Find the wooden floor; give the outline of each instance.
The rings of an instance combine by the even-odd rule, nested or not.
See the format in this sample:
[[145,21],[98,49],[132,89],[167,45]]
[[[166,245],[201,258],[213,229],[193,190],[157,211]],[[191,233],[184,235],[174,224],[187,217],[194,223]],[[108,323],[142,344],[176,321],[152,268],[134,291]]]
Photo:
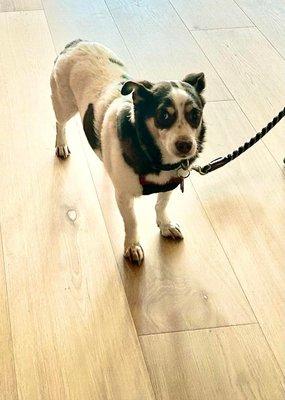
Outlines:
[[86,143],[79,121],[75,118],[68,127],[72,157],[64,163],[54,157],[55,123],[50,101],[49,76],[55,56],[67,42],[77,38],[99,41],[113,49],[128,65],[132,75],[146,79],[181,79],[186,73],[204,71],[207,79],[205,116],[208,128],[208,141],[200,163],[226,154],[260,129],[285,105],[285,8],[283,0],[88,0],[0,0],[0,105],[2,111],[0,121],[0,400],[233,400],[280,400],[285,398],[285,185],[283,161],[285,154],[285,123],[281,123],[261,142],[232,164],[203,178],[192,173],[183,195],[178,191],[174,194],[170,207],[184,227],[184,243],[170,243],[161,239],[156,229],[152,197],[140,199],[137,203],[138,217],[146,259],[141,268],[132,268],[122,259],[123,229],[110,180]]

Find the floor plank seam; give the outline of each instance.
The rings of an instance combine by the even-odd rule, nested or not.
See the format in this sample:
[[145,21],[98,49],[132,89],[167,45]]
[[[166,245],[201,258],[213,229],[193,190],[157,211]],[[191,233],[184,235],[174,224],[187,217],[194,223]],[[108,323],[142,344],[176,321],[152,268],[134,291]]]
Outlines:
[[[128,307],[130,318],[132,322],[133,328],[136,334],[139,347],[141,351],[142,358],[145,365],[146,370],[148,374],[153,394],[154,399],[156,400],[156,398],[153,384],[151,380],[151,376],[148,368],[144,354],[137,332],[136,328],[128,301],[123,283],[122,278],[120,271],[118,267],[118,263],[116,258],[115,253],[111,239],[110,234],[107,228],[105,217],[102,209],[97,190],[92,174],[90,167],[89,161],[84,147],[82,142],[82,138],[80,134],[80,139],[81,147],[83,151],[84,157],[94,189],[104,223],[107,235],[110,245],[119,276],[119,279],[121,283],[126,303]],[[48,28],[53,46],[55,53],[58,54],[56,48],[51,30],[48,20],[44,6],[42,11],[43,11]],[[127,49],[129,52],[128,48]]]
[[[203,28],[191,29],[187,28],[189,32],[193,32],[208,31],[214,31],[229,30],[236,29],[234,30],[241,29],[248,29],[257,27],[253,24],[254,25],[245,26],[241,26],[225,27],[207,28]],[[171,0],[170,0],[170,4],[171,2]]]
[[115,18],[112,13],[108,4],[106,1],[107,0],[104,0],[104,4],[105,4],[108,11],[111,17],[121,38],[133,63],[135,65],[136,71],[137,73],[137,65],[135,61],[135,59],[128,46],[120,30]]
[[169,2],[171,6],[184,26],[187,30],[199,48],[206,58],[213,69],[216,73],[219,78],[224,85],[227,90],[232,97],[233,98],[228,100],[236,100],[233,94],[224,81],[220,75],[202,47],[193,34],[193,32],[198,32],[193,30],[192,31],[189,29],[187,25],[182,18],[173,4],[171,0],[169,0]]
[[256,321],[258,324],[263,335],[274,359],[281,373],[281,374],[285,376],[282,369],[272,348],[268,341],[266,336],[263,330],[260,322],[257,317],[252,305],[248,298],[248,297],[239,279],[235,270],[223,245],[218,234],[214,228],[212,224],[212,222],[204,206],[194,185],[191,180],[191,184],[197,196],[212,227],[216,237],[221,246],[222,249],[229,263],[229,265],[237,281],[246,300]]
[[[220,75],[219,73],[208,57],[206,53],[202,47],[199,42],[192,33],[197,31],[191,30],[190,31],[187,25],[181,17],[180,15],[172,3],[171,0],[169,0],[170,3],[174,10],[185,27],[191,35],[198,46],[207,59],[210,64],[229,92],[232,97],[232,99],[227,99],[223,101],[225,101],[234,100],[246,118],[247,120],[253,128],[257,134],[257,130],[251,122],[248,117],[245,113],[237,100],[228,86]],[[284,168],[280,165],[278,161],[268,148],[263,139],[261,139],[262,142],[274,160],[283,173],[285,173]],[[253,29],[259,31],[259,30],[255,25],[249,28]],[[224,28],[227,29],[234,29],[232,28]],[[266,38],[266,39],[271,46],[271,44]],[[212,102],[214,101],[208,101],[210,102],[208,103]]]
[[208,100],[206,101],[207,105],[209,103],[226,102],[232,102],[236,100],[234,99],[218,99],[216,100]]
[[262,31],[255,23],[247,14],[243,9],[238,3],[236,0],[233,0],[234,2],[247,18],[251,21],[254,26],[260,33],[265,39],[274,49],[282,59],[285,59],[285,58],[279,51],[271,41]]
[[158,400],[157,396],[156,395],[155,389],[155,385],[152,379],[152,374],[151,376],[150,370],[147,363],[147,357],[145,355],[140,339],[140,335],[138,335],[137,331],[136,331],[138,339],[139,344],[143,358],[146,367],[147,373],[148,373],[151,386],[152,387],[154,400]]
[[[285,173],[285,171],[283,165],[280,165],[280,164],[274,155],[269,148],[263,138],[262,140],[261,138],[260,142],[263,143],[264,146],[267,150],[271,157],[274,161],[278,168],[279,169],[281,170],[284,175]],[[258,131],[252,123],[249,118],[246,114],[244,110],[242,108],[239,103],[236,99],[231,100],[234,101],[239,109],[246,119],[253,129],[255,133],[255,135]],[[262,127],[260,127],[259,129],[261,132]],[[250,138],[251,137],[248,137],[248,141]],[[272,132],[271,133],[272,135]]]
[[57,52],[55,44],[52,33],[51,28],[49,24],[48,19],[47,17],[45,8],[42,0],[41,1],[41,2],[43,9],[42,9],[45,19],[48,29],[52,44],[53,47],[55,52],[56,56],[58,56],[58,52]]
[[200,328],[186,329],[171,331],[154,332],[142,334],[138,334],[138,337],[151,336],[167,334],[181,333],[190,332],[188,333],[199,331],[204,331],[209,330],[220,329],[229,328],[237,326],[260,325],[258,321],[255,322],[253,322],[234,324],[222,325],[216,326],[212,326]]
[[[198,42],[191,32],[194,32],[198,30],[195,30],[191,31],[186,27],[187,29],[193,37],[195,41],[209,62],[212,67],[219,77],[233,98],[232,99],[222,100],[219,101],[235,101],[255,131],[257,131],[256,130],[251,123],[246,115],[245,115],[238,102],[233,95],[228,87],[215,68]],[[97,188],[96,188],[92,175],[88,159],[87,160],[86,159],[88,166],[92,179],[96,194],[103,217],[104,221],[105,220],[100,202],[98,198]],[[267,339],[261,327],[260,328],[262,333],[270,349],[279,368],[281,369],[274,353],[271,348],[271,347],[268,343]],[[241,29],[243,28],[248,29],[256,29],[260,31],[255,25],[249,27],[229,28],[226,29]],[[132,58],[133,58],[125,41],[121,34],[120,29],[119,31],[118,27],[116,23],[117,28],[122,39],[128,51]],[[246,295],[245,297],[247,300],[255,318],[257,319],[249,301],[248,300]],[[247,324],[243,324],[244,325],[257,324],[260,326],[258,322],[257,321],[252,323]],[[107,226],[106,228],[110,242],[111,242],[109,233]],[[52,34],[50,30],[50,26],[48,25],[51,36],[53,42],[53,39]],[[212,328],[204,328],[207,329],[215,329],[220,327],[214,327]],[[111,244],[113,253],[114,255],[114,250],[112,244],[112,242]],[[265,37],[265,38],[270,44],[273,47],[269,40]],[[211,224],[212,226],[212,224],[206,212],[206,214]],[[85,157],[87,159],[85,150],[84,149]],[[166,333],[176,333],[174,332],[163,332]],[[225,251],[222,245],[221,246],[222,248],[224,252],[226,252]],[[113,19],[114,19],[112,13],[110,13]],[[144,358],[144,354],[142,350],[143,359]],[[173,8],[176,10],[173,6],[171,2],[170,2]],[[180,15],[178,14],[179,18],[181,19]],[[277,162],[275,158],[272,156],[276,162]],[[243,293],[244,293],[242,286],[241,286]],[[139,337],[145,335],[138,335]],[[185,26],[183,19],[182,22]],[[262,32],[261,31],[262,36],[264,36]],[[201,201],[198,195],[200,203]],[[239,283],[240,286],[240,283],[238,279],[237,279]],[[182,331],[176,331],[179,332],[184,332]],[[148,371],[147,364],[146,366],[146,367]],[[43,9],[45,13],[45,9],[43,8]],[[155,333],[158,334],[162,334],[160,333]],[[272,155],[271,151],[270,154]],[[117,264],[117,259],[116,262]],[[106,226],[106,222],[105,225]]]
[[15,379],[17,398],[17,400],[19,399],[18,384],[17,378],[16,367],[14,349],[14,342],[13,338],[11,321],[10,312],[10,305],[8,292],[7,279],[6,268],[4,252],[3,238],[2,231],[2,225],[0,222],[0,244],[2,252],[3,269],[4,273],[5,286],[5,293],[7,301],[8,321],[10,331],[12,348],[12,356],[13,370]]
[[152,388],[154,399],[156,400],[156,397],[153,383],[151,379],[151,375],[149,371],[144,353],[141,345],[133,317],[125,290],[121,274],[113,245],[108,228],[106,222],[102,207],[99,198],[96,185],[94,181],[89,162],[82,140],[82,136],[80,134],[80,141],[84,156],[90,176],[91,176],[92,183],[94,188],[101,213],[105,226],[105,227],[114,259],[116,264],[117,270],[122,287],[126,303],[128,306],[129,313],[132,324],[137,337],[137,341],[140,349],[141,351],[142,358],[146,368],[149,378],[150,383]]
[[43,8],[35,8],[37,9],[21,10],[14,10],[0,11],[0,16],[1,14],[16,13],[26,13],[38,11],[43,11]]
[[[191,180],[191,184],[198,198],[206,216],[207,216],[208,220],[211,225],[215,235],[228,261],[229,265],[233,272],[235,276],[243,294],[253,314],[256,321],[257,322],[259,322],[254,312],[251,304],[249,301],[233,267],[228,255],[223,245],[222,244],[218,234],[215,229],[210,218],[198,193],[192,181]],[[183,24],[195,41],[213,68],[229,92],[233,99],[237,104],[240,108],[241,108],[238,102],[232,92],[226,84],[216,69],[200,44],[195,37],[188,28],[184,21],[174,6],[171,0],[169,0],[170,3],[176,13]],[[274,356],[276,360],[275,353],[274,355]],[[271,352],[272,350],[270,346]],[[279,369],[280,367],[278,363]],[[251,28],[254,29],[256,28]]]

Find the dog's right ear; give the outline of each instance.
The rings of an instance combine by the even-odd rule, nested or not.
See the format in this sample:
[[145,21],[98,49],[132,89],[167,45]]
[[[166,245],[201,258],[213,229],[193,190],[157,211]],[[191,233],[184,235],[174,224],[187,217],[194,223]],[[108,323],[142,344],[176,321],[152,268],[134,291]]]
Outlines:
[[151,89],[153,85],[151,82],[147,81],[137,81],[139,82],[132,81],[128,81],[123,84],[121,91],[121,94],[126,95],[132,93],[134,104],[137,104],[150,98],[152,95]]

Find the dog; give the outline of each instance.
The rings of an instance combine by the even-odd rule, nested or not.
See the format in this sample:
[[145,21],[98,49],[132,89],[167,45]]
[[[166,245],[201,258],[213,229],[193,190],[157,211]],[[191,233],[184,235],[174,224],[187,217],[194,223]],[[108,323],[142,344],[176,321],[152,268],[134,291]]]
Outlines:
[[70,155],[66,137],[65,126],[68,120],[79,112],[87,140],[94,151],[102,161],[114,185],[117,203],[124,222],[125,232],[124,255],[129,261],[140,265],[144,258],[144,253],[138,237],[136,217],[134,211],[134,198],[146,194],[158,193],[155,209],[158,226],[162,236],[178,240],[183,239],[180,226],[169,218],[166,209],[172,190],[178,186],[183,186],[183,170],[187,171],[202,150],[206,131],[203,119],[203,111],[205,103],[202,93],[205,87],[205,78],[203,73],[190,73],[182,80],[153,83],[146,80],[133,80],[129,75],[123,62],[110,50],[99,43],[84,41],[79,39],[68,44],[56,59],[50,80],[52,101],[56,119],[56,155],[64,159]]

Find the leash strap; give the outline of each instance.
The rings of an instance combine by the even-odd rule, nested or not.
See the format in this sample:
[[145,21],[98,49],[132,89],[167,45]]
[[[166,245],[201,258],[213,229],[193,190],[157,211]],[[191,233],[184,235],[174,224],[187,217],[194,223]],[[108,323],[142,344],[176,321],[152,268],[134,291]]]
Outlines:
[[[259,132],[247,142],[231,153],[224,157],[219,157],[213,160],[208,164],[204,165],[203,167],[199,166],[194,166],[191,168],[197,172],[201,175],[205,175],[215,170],[220,168],[238,157],[246,151],[266,135],[276,124],[280,122],[285,115],[285,106],[279,113],[278,115],[274,117],[272,121],[271,121]],[[284,161],[285,163],[285,158]]]

